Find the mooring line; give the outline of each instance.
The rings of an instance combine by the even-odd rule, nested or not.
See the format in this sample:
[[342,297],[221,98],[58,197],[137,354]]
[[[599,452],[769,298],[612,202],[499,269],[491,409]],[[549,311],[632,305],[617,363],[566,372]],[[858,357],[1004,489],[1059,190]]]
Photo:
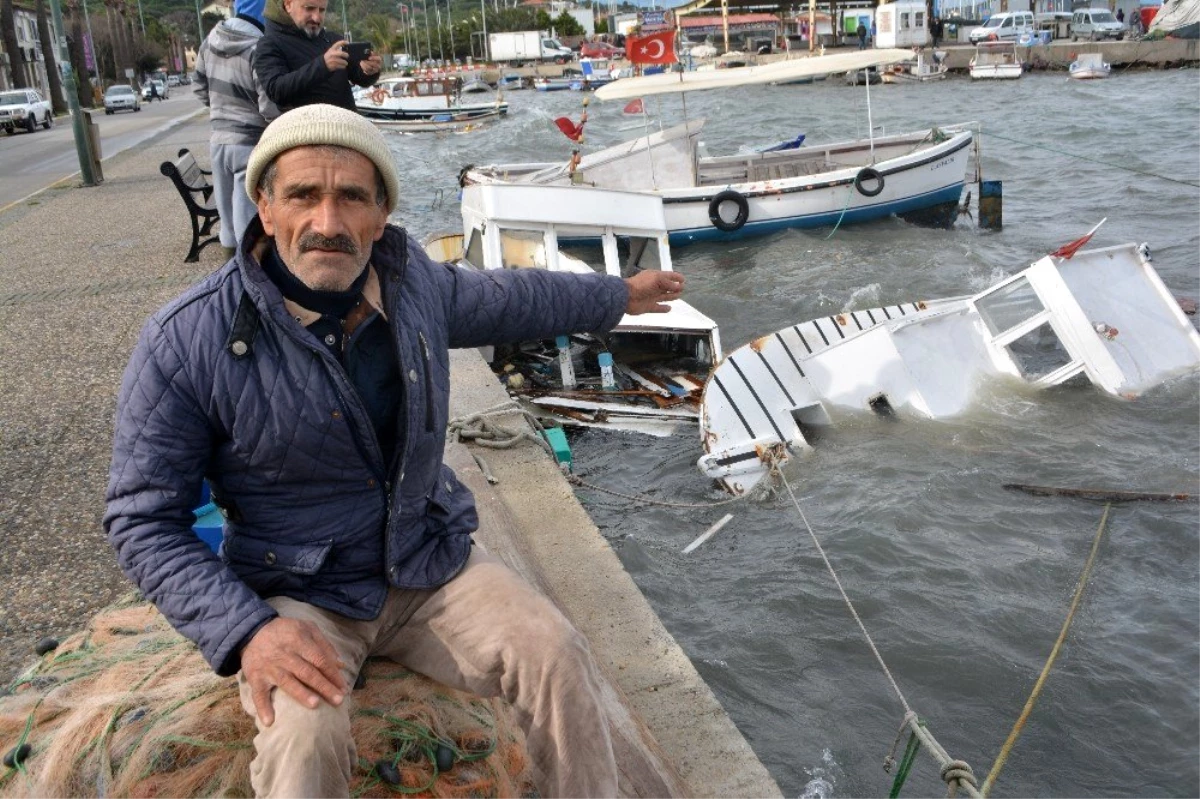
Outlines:
[[986,135],[1026,146],[1044,150],[1069,157],[1094,163],[1109,167],[1163,180],[1195,188],[1200,188],[1200,184],[1129,167],[1095,158],[1085,156],[1019,139],[1009,137],[986,130]]
[[1103,514],[1095,535],[1090,553],[1076,587],[1075,594],[1057,639],[1028,700],[996,759],[995,763],[983,783],[981,794],[986,797],[994,784],[1026,722],[1042,690],[1061,648],[1080,602],[1084,590],[1089,579],[1112,505],[1106,502]]
[[893,690],[900,701],[906,714],[913,712],[906,698],[897,683],[861,619],[854,605],[848,596],[821,544],[803,512],[783,471],[779,469],[778,473],[790,497],[794,507],[799,515],[828,571],[851,614],[865,638],[871,651],[882,669]]

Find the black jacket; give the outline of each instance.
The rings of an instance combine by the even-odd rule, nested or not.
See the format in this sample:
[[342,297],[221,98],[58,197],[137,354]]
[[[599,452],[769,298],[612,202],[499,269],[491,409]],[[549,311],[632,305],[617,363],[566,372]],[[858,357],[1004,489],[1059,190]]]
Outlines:
[[324,62],[324,54],[337,39],[324,28],[317,37],[310,39],[306,33],[288,20],[286,24],[267,18],[265,36],[257,42],[255,70],[259,80],[267,95],[282,111],[309,104],[324,103],[339,106],[351,111],[355,110],[351,83],[366,87],[375,83],[379,75],[364,75],[358,63],[350,63],[346,69],[330,72]]

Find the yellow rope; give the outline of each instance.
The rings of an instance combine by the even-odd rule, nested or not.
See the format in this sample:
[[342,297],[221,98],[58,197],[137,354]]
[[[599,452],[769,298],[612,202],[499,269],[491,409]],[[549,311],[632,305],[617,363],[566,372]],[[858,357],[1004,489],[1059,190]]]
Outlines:
[[980,790],[981,794],[986,797],[1004,765],[1031,712],[1062,646],[1080,601],[1091,572],[1111,507],[1111,503],[1106,503],[1103,515],[1095,535],[1091,551],[1077,585],[1074,597],[1064,623],[1057,639],[1028,700],[996,759]]

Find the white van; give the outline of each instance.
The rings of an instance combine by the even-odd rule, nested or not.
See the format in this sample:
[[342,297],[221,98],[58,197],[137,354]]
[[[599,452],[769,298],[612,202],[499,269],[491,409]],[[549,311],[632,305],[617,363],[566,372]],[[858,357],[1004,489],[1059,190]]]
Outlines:
[[1016,11],[995,14],[982,25],[971,30],[969,34],[970,43],[977,44],[983,41],[1017,41],[1023,36],[1033,36],[1035,31],[1034,14],[1029,11]]
[[1084,38],[1094,41],[1106,38],[1120,40],[1124,38],[1126,31],[1125,25],[1117,19],[1110,10],[1099,8],[1078,9],[1072,14],[1071,29],[1071,40],[1075,41]]

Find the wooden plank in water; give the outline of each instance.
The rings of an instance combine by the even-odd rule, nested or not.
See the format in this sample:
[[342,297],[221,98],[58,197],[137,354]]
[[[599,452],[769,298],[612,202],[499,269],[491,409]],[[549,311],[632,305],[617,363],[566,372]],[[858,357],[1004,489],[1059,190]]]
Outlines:
[[1003,487],[1010,490],[1018,490],[1037,496],[1065,496],[1105,502],[1160,501],[1195,502],[1198,497],[1187,493],[1137,492],[1032,485],[1028,484],[1007,483]]

